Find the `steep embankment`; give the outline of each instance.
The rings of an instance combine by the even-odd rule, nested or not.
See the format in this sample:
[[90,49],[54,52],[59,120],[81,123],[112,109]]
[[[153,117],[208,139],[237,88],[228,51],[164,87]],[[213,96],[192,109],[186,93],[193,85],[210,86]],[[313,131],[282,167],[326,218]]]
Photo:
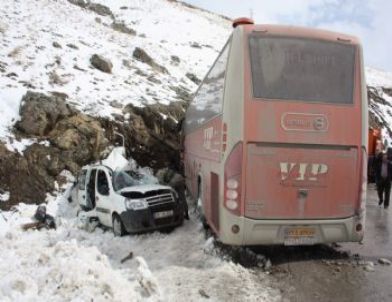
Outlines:
[[45,198],[45,193],[52,190],[60,172],[65,169],[75,173],[82,165],[99,159],[115,141],[115,130],[126,135],[127,152],[141,164],[158,168],[166,165],[172,158],[176,159],[178,151],[177,122],[183,115],[187,102],[228,37],[230,30],[230,22],[222,17],[171,1],[100,1],[94,2],[79,0],[41,1],[23,1],[3,0],[0,9],[0,33],[2,40],[0,55],[0,112],[2,116],[0,123],[0,192],[9,205],[22,201],[29,202],[42,202]]

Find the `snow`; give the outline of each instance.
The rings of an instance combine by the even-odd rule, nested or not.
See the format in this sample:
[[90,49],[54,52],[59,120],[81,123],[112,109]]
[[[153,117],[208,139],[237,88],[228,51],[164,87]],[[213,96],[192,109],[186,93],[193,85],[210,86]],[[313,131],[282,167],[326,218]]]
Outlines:
[[6,146],[9,151],[16,152],[23,154],[24,150],[29,146],[35,143],[37,143],[37,140],[35,139],[24,139],[18,140],[8,137],[6,139]]
[[368,67],[365,68],[366,73],[366,77],[367,85],[374,87],[379,87],[392,88],[392,72],[386,72],[381,70]]
[[129,162],[125,157],[125,148],[123,147],[115,147],[111,152],[107,158],[102,161],[102,164],[112,169],[113,171],[118,170],[122,170],[124,169],[128,166]]
[[[213,14],[189,8],[178,3],[160,0],[95,1],[110,7],[115,16],[115,21],[123,23],[137,32],[136,36],[114,31],[111,27],[113,20],[109,17],[100,16],[93,12],[71,4],[67,0],[52,1],[48,0],[26,1],[2,0],[0,5],[2,47],[0,53],[0,113],[3,117],[0,123],[0,141],[10,134],[8,129],[19,117],[19,107],[21,98],[28,89],[47,93],[53,91],[67,93],[69,103],[88,114],[112,118],[112,114],[122,114],[122,108],[114,107],[109,104],[114,101],[123,106],[130,103],[136,106],[158,103],[166,104],[178,100],[177,93],[171,88],[182,86],[191,93],[198,87],[186,77],[186,72],[192,72],[202,79],[230,34],[230,22]],[[158,72],[148,65],[133,58],[132,53],[136,47],[140,47],[148,53],[156,63],[167,68],[168,74]],[[91,67],[89,59],[94,54],[98,54],[109,59],[113,64],[112,74],[104,73]],[[153,75],[161,84],[147,80]],[[171,56],[180,57],[180,62],[172,62]],[[54,42],[59,43],[61,48],[53,47]],[[70,43],[78,48],[69,48]],[[119,7],[128,6],[126,10]],[[192,44],[199,45],[192,48]]]
[[4,191],[6,192],[0,193],[0,202],[5,201],[3,202],[8,201],[9,197],[10,197],[10,193],[8,191]]
[[[92,301],[184,301],[184,297],[190,301],[198,301],[202,299],[201,290],[209,296],[211,301],[280,301],[279,291],[271,288],[266,274],[260,272],[256,274],[252,271],[218,256],[214,251],[213,239],[205,239],[201,225],[192,213],[190,221],[170,233],[155,233],[136,236],[114,237],[111,231],[97,228],[91,234],[79,228],[76,216],[77,206],[67,201],[67,194],[54,197],[48,196],[48,212],[56,216],[57,230],[36,230],[22,231],[20,225],[30,221],[37,206],[21,204],[12,212],[1,212],[0,217],[0,239],[2,243],[0,247],[0,301]],[[121,264],[121,260],[131,252],[135,256]]]

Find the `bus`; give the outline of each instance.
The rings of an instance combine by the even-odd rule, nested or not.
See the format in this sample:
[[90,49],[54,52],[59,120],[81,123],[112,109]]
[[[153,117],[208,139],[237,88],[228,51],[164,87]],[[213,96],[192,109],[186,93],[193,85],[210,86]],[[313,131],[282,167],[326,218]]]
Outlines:
[[358,242],[363,240],[366,196],[367,172],[368,107],[361,45],[356,37],[323,30],[289,26],[269,25],[255,25],[251,19],[243,18],[234,21],[231,35],[196,92],[186,112],[183,124],[184,166],[187,190],[198,203],[202,217],[222,243],[230,245],[306,245],[335,242]]

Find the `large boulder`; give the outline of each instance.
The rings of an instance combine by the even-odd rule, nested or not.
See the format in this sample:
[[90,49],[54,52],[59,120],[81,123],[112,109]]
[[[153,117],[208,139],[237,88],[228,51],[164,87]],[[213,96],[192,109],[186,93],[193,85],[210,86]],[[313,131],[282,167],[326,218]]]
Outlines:
[[113,65],[110,60],[107,59],[99,55],[95,54],[90,58],[90,64],[91,62],[92,66],[101,71],[107,73],[111,73],[113,66]]
[[152,67],[153,69],[162,73],[168,73],[168,71],[165,67],[160,65],[153,60],[150,55],[149,55],[142,49],[138,47],[137,46],[134,50],[133,55],[134,58]]
[[184,115],[186,102],[177,102],[169,105],[163,105],[159,104],[143,107],[139,107],[128,105],[122,110],[128,118],[125,123],[118,124],[117,127],[126,137],[126,145],[127,153],[135,159],[140,165],[152,167],[154,169],[159,169],[166,166],[174,160],[179,164],[180,139],[179,134],[179,126],[178,122],[181,121]]
[[54,129],[49,133],[49,139],[53,145],[65,153],[67,161],[71,161],[79,165],[83,165],[95,160],[99,159],[101,154],[108,145],[108,141],[105,137],[104,130],[98,120],[94,119],[83,114],[79,113],[58,123]]
[[45,136],[52,130],[58,121],[73,114],[73,110],[66,104],[64,99],[58,96],[51,96],[36,92],[28,91],[23,97],[21,102],[20,113],[21,119],[16,125],[19,130],[25,134],[37,136]]

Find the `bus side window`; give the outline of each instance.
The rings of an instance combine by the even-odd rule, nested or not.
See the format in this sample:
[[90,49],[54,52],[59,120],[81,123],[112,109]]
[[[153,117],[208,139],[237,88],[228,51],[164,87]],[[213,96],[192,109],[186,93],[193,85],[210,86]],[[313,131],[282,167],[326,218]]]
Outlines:
[[224,48],[214,63],[195,95],[186,113],[185,126],[186,133],[194,129],[218,115],[222,113],[223,107],[223,98],[225,74],[231,39],[229,39]]

